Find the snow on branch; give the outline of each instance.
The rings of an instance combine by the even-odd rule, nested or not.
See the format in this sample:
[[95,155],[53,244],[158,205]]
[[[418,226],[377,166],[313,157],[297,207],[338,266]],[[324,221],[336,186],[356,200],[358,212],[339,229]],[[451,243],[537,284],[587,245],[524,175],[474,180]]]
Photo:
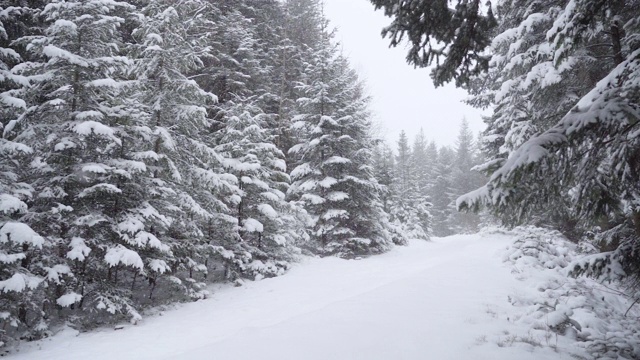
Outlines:
[[559,150],[563,150],[569,143],[578,144],[589,141],[588,136],[598,129],[607,129],[603,136],[622,138],[626,136],[637,136],[630,129],[640,122],[640,105],[637,100],[640,96],[640,49],[634,52],[604,78],[586,95],[554,126],[541,134],[534,136],[516,149],[502,165],[491,176],[487,186],[458,198],[457,202],[458,208],[476,208],[481,204],[500,205],[506,201],[512,190],[519,188],[517,178],[526,167],[539,164],[542,160],[561,161],[552,158]]
[[4,243],[11,242],[15,244],[21,245],[25,244],[39,248],[42,248],[44,242],[44,238],[38,234],[26,224],[17,222],[8,222],[0,228],[0,243]]

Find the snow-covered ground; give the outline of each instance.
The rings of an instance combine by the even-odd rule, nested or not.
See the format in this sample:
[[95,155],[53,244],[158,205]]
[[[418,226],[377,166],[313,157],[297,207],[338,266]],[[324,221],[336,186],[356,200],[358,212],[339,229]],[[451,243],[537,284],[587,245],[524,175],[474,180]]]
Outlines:
[[515,240],[511,235],[494,234],[447,237],[427,242],[414,241],[407,247],[398,247],[389,253],[361,260],[323,259],[307,259],[283,276],[245,284],[241,287],[223,286],[215,290],[210,299],[183,305],[159,315],[147,317],[137,325],[128,325],[122,330],[106,329],[80,334],[69,329],[50,339],[26,345],[19,353],[9,356],[10,360],[163,359],[262,359],[368,359],[510,359],[572,359],[564,351],[531,344],[545,340],[527,341],[528,327],[510,320],[509,294],[530,291],[512,273],[511,263],[503,262],[504,251]]

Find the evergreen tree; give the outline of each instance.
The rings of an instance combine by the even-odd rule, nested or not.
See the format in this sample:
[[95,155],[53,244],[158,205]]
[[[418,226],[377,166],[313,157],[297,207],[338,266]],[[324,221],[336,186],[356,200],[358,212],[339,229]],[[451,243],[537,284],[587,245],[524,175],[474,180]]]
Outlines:
[[[498,140],[514,144],[512,149],[505,145],[509,157],[501,156],[484,167],[492,174],[486,186],[458,200],[460,207],[473,209],[486,204],[500,215],[507,214],[511,224],[535,220],[539,213],[551,218],[545,210],[561,209],[561,216],[577,222],[585,229],[597,226],[604,230],[595,237],[605,244],[618,244],[617,249],[589,267],[596,273],[607,273],[608,265],[621,266],[630,274],[640,274],[637,262],[639,230],[637,204],[637,163],[638,141],[636,132],[638,95],[638,75],[640,71],[638,34],[640,30],[636,14],[638,7],[637,1],[577,0],[548,3],[526,2],[506,3],[503,31],[494,43],[505,50],[495,56],[497,69],[506,59],[515,71],[505,73],[509,78],[489,77],[485,80],[495,89],[500,88],[504,91],[489,90],[485,101],[498,103],[500,118],[515,114],[530,122],[527,126],[540,127],[529,133],[520,130],[510,138],[506,137],[508,127],[524,128],[514,121],[495,122],[492,126]],[[509,89],[525,92],[527,98],[517,95]],[[529,41],[513,41],[512,36],[521,37]],[[502,101],[514,94],[512,102]]]
[[281,4],[276,1],[267,1],[258,0],[249,2],[246,12],[252,24],[257,39],[256,44],[256,57],[260,59],[260,63],[264,70],[260,87],[262,91],[259,95],[261,109],[268,115],[267,125],[275,137],[274,142],[286,157],[290,147],[294,144],[295,140],[290,132],[291,120],[294,115],[295,107],[295,99],[299,98],[296,88],[296,82],[302,80],[303,66],[302,58],[307,54],[302,50],[303,45],[294,43],[289,35],[294,33],[287,4]]
[[124,115],[127,111],[120,97],[129,60],[118,52],[122,45],[119,27],[133,7],[121,2],[69,2],[55,1],[47,4],[41,13],[47,24],[41,35],[24,38],[35,59],[45,60],[25,64],[21,70],[35,80],[26,93],[30,106],[20,123],[16,137],[34,149],[35,156],[31,164],[32,187],[35,191],[28,220],[32,228],[47,236],[45,244],[51,247],[40,265],[49,271],[47,297],[37,313],[41,316],[55,306],[81,308],[85,306],[94,311],[109,307],[109,311],[129,313],[133,317],[139,316],[129,303],[126,293],[117,288],[118,271],[135,276],[143,270],[143,262],[134,247],[156,247],[151,235],[138,239],[122,237],[116,224],[125,218],[129,208],[120,201],[130,195],[131,180],[140,169],[138,162],[132,161],[124,143],[131,132]]
[[237,219],[237,235],[239,239],[238,248],[250,253],[253,261],[240,269],[255,276],[271,276],[281,274],[286,266],[286,261],[291,260],[295,254],[295,245],[301,238],[301,225],[296,218],[297,208],[284,200],[289,186],[289,177],[286,172],[286,166],[283,153],[272,143],[272,138],[265,126],[266,115],[257,108],[240,102],[229,109],[222,138],[219,145],[216,149],[229,158],[228,165],[232,174],[239,179],[240,189],[239,197],[234,214]]
[[[211,107],[217,100],[217,96],[203,90],[193,78],[199,78],[198,73],[205,70],[204,60],[210,58],[216,27],[205,15],[217,16],[217,10],[206,2],[194,0],[181,3],[177,8],[172,1],[151,1],[143,10],[144,18],[132,34],[140,45],[134,50],[137,55],[135,71],[139,79],[139,100],[148,116],[147,125],[139,128],[144,140],[144,151],[137,156],[149,162],[153,169],[152,178],[146,187],[153,208],[161,215],[158,219],[168,219],[168,223],[152,225],[155,231],[160,232],[171,248],[172,258],[165,259],[171,271],[164,280],[174,284],[190,297],[200,298],[206,295],[202,282],[196,281],[194,273],[202,273],[200,280],[207,276],[209,256],[217,256],[231,267],[236,257],[229,257],[225,247],[232,246],[238,241],[234,236],[235,218],[230,215],[230,208],[236,201],[239,192],[236,178],[224,173],[225,158],[214,149],[213,136],[217,124],[210,118]],[[159,276],[167,271],[163,265],[152,276],[155,289]]]
[[322,0],[286,0],[285,5],[288,16],[288,37],[293,43],[304,48],[313,49],[317,49],[325,45],[325,41],[323,32],[326,26],[326,20],[323,13],[323,4]]
[[411,195],[413,180],[412,176],[413,172],[411,166],[411,150],[407,136],[403,129],[399,135],[396,160],[396,175],[398,183],[397,184],[399,200],[402,204],[406,203]]
[[[29,327],[42,321],[40,310],[43,301],[44,269],[38,263],[49,243],[28,225],[27,220],[29,213],[28,204],[35,194],[29,180],[28,164],[33,158],[34,148],[25,144],[25,139],[17,138],[27,106],[25,90],[30,84],[29,76],[20,75],[17,69],[29,59],[24,47],[17,44],[17,40],[28,35],[36,12],[25,4],[11,1],[0,12],[0,129],[3,133],[0,137],[0,286],[1,290],[0,307],[5,312],[3,330],[0,340],[3,344],[10,342],[12,338],[22,335],[29,337],[36,335]],[[47,324],[43,323],[42,330],[46,330]]]
[[426,189],[426,153],[424,135],[415,147],[419,151],[417,159],[409,144],[408,138],[405,132],[401,131],[398,143],[398,154],[396,158],[394,185],[394,200],[391,209],[392,218],[402,230],[408,238],[429,240],[431,229],[431,216],[429,212],[430,204]]
[[[456,142],[455,157],[455,165],[452,170],[451,179],[452,177],[451,189],[453,196],[452,200],[470,191],[475,189],[483,184],[486,180],[478,176],[477,172],[472,170],[476,165],[477,156],[474,151],[475,147],[473,139],[473,135],[469,128],[468,120],[463,119],[460,128],[458,137]],[[477,232],[480,221],[480,217],[476,214],[462,213],[456,211],[455,204],[453,200],[450,205],[451,209],[451,215],[448,221],[452,229],[456,233],[472,233]]]
[[427,152],[427,141],[423,129],[421,128],[419,133],[415,137],[412,146],[410,161],[410,167],[413,173],[413,181],[414,191],[420,196],[426,196],[429,185],[429,177],[432,166],[434,165],[431,161]]
[[215,75],[214,86],[213,90],[221,104],[231,100],[235,100],[239,97],[246,97],[250,95],[264,93],[268,75],[265,67],[261,65],[259,56],[256,51],[259,45],[250,19],[246,18],[238,11],[232,11],[218,18],[219,23],[210,25],[220,29],[217,35],[224,39],[222,43],[215,47],[217,59],[214,66],[210,69]]
[[381,200],[383,204],[383,208],[385,212],[390,213],[391,207],[397,196],[396,193],[396,185],[394,181],[395,165],[395,157],[391,148],[386,143],[382,143],[375,147],[373,154],[374,168],[374,174],[379,184],[385,187],[384,188],[381,194]]
[[372,152],[374,143],[367,132],[370,126],[367,105],[368,100],[363,94],[359,80],[344,57],[338,56],[335,45],[331,41],[331,35],[323,29],[324,39],[311,61],[306,72],[307,77],[300,87],[304,97],[299,99],[300,111],[293,126],[304,133],[303,141],[291,148],[290,152],[300,160],[291,173],[293,183],[290,192],[294,198],[302,200],[314,223],[311,238],[314,250],[324,254],[337,254],[347,256],[385,251],[389,247],[390,241],[385,225],[386,223],[379,198],[380,187],[372,176]]
[[[495,103],[495,111],[491,117],[486,118],[487,128],[484,134],[483,152],[490,157],[481,168],[485,173],[492,173],[509,157],[511,153],[535,134],[543,131],[558,121],[573,105],[577,96],[582,96],[604,75],[602,67],[595,67],[590,57],[576,56],[569,59],[570,66],[555,67],[553,46],[547,44],[546,36],[548,29],[552,27],[555,19],[554,15],[567,1],[544,3],[524,1],[508,1],[496,8],[501,20],[493,47],[495,60],[501,65],[491,68],[487,74],[479,77],[471,88],[474,96],[472,103],[478,106],[485,106],[491,102]],[[567,197],[556,193],[553,206],[539,204],[537,199],[531,198],[528,209],[524,213],[506,212],[498,215],[505,223],[514,224],[524,219],[542,225],[552,226],[563,229],[566,236],[576,220],[570,214],[572,210]],[[601,47],[584,49],[596,57],[603,56]]]
[[447,236],[453,234],[454,230],[450,221],[453,208],[452,204],[454,199],[453,180],[454,168],[456,153],[454,150],[448,147],[440,147],[438,154],[438,161],[435,168],[435,179],[431,199],[433,206],[431,211],[433,215],[433,233],[437,236]]
[[420,228],[424,234],[417,234],[416,238],[424,239],[428,239],[431,233],[432,222],[431,215],[429,211],[431,207],[429,191],[432,185],[429,178],[435,164],[429,157],[427,150],[427,141],[422,129],[415,137],[412,149],[411,162],[411,168],[413,172],[413,176],[412,207],[414,211],[415,222],[419,224]]
[[435,181],[436,174],[435,169],[438,162],[438,148],[435,141],[431,140],[428,144],[425,150],[425,157],[427,174],[426,179],[427,183],[425,186],[427,189],[428,194],[431,194]]

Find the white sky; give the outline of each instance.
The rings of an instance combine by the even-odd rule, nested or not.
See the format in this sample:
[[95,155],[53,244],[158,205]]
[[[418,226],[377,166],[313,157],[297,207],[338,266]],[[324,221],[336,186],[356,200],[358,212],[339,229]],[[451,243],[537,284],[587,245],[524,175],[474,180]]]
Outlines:
[[405,58],[406,52],[404,48],[388,48],[389,39],[383,39],[380,34],[382,28],[389,24],[391,19],[384,16],[382,11],[374,11],[373,5],[367,0],[325,0],[325,13],[332,26],[338,28],[337,39],[342,45],[344,53],[351,59],[352,64],[366,82],[369,93],[373,98],[371,106],[375,119],[382,127],[382,134],[393,148],[401,130],[405,129],[411,141],[416,133],[423,127],[427,139],[433,139],[440,145],[454,145],[462,118],[466,117],[474,134],[484,129],[480,111],[461,102],[467,96],[465,90],[457,89],[451,84],[435,89],[429,76],[430,69],[415,69],[406,63]]

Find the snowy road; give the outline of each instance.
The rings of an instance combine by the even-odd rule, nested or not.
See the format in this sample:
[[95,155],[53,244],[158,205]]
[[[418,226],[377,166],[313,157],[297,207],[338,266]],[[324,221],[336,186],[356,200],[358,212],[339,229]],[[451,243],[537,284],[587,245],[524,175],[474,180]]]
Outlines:
[[216,291],[210,299],[182,306],[161,316],[146,318],[140,325],[127,327],[119,331],[108,329],[77,336],[70,331],[41,343],[39,350],[29,349],[8,358],[13,360],[162,359],[266,360],[311,359],[493,359],[559,359],[559,355],[524,346],[502,347],[485,340],[502,331],[527,331],[523,329],[510,329],[511,323],[502,315],[507,306],[507,295],[520,285],[500,258],[501,251],[513,240],[505,235],[478,236],[474,235],[435,239],[432,243],[414,242],[409,247],[397,248],[389,253],[363,260],[309,259],[282,277],[249,283],[241,288],[226,287]]

